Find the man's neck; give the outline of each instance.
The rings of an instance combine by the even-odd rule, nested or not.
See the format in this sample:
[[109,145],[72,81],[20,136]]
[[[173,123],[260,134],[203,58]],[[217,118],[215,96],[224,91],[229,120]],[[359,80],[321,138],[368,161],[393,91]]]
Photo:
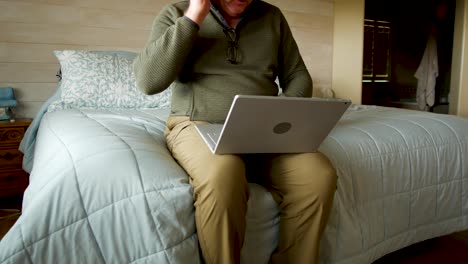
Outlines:
[[236,27],[240,21],[241,20],[240,16],[239,18],[234,18],[226,15],[222,13],[221,13],[223,16],[228,25],[232,28],[236,28]]
[[212,4],[212,8],[214,8],[215,12],[224,19],[225,24],[230,27],[232,28],[236,28],[237,24],[238,25],[242,18],[242,16],[236,17],[229,16],[226,12],[223,11],[223,9],[217,6]]

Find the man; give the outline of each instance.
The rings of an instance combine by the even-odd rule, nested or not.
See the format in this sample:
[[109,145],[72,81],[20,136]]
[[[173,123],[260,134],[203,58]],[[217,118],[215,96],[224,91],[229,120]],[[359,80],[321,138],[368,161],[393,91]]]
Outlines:
[[280,235],[278,247],[271,257],[272,263],[315,263],[318,257],[319,243],[328,219],[336,186],[336,173],[325,156],[319,153],[283,154],[213,155],[193,127],[195,123],[224,121],[235,94],[278,95],[278,88],[274,80],[278,79],[284,96],[312,96],[312,82],[286,20],[278,8],[259,0],[211,0],[190,0],[168,5],[155,19],[149,40],[144,49],[135,61],[134,68],[138,87],[147,94],[154,94],[162,91],[171,85],[172,95],[171,115],[167,122],[166,138],[168,147],[174,157],[189,175],[194,192],[196,226],[201,250],[206,263],[239,263],[245,230],[247,203],[249,195],[248,180],[264,183],[280,207]]

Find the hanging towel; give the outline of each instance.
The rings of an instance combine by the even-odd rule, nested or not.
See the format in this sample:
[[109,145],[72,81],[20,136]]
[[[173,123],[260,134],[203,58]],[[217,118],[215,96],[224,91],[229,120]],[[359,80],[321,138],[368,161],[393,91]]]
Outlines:
[[428,40],[422,59],[418,68],[414,76],[418,79],[417,88],[417,98],[416,98],[419,108],[419,109],[423,110],[434,105],[435,97],[435,93],[436,79],[439,73],[438,64],[437,45],[436,40],[433,34],[431,34]]

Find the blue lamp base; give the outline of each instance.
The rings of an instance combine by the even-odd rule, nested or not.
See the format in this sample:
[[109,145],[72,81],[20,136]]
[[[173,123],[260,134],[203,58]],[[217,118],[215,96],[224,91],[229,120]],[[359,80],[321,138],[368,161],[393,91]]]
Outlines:
[[12,107],[16,107],[17,103],[15,96],[14,91],[12,87],[0,87],[0,120],[10,120],[12,123],[14,120],[14,116],[11,110]]
[[7,107],[0,107],[0,120],[13,120],[14,118],[14,116],[11,110],[11,108]]

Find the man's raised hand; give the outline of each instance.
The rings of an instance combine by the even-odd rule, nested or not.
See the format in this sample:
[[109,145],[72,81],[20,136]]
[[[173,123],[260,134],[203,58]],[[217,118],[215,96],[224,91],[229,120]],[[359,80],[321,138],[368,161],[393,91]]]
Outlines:
[[209,12],[210,10],[210,0],[190,0],[190,4],[185,14],[185,16],[189,18],[193,21],[199,25],[201,25],[201,24]]

